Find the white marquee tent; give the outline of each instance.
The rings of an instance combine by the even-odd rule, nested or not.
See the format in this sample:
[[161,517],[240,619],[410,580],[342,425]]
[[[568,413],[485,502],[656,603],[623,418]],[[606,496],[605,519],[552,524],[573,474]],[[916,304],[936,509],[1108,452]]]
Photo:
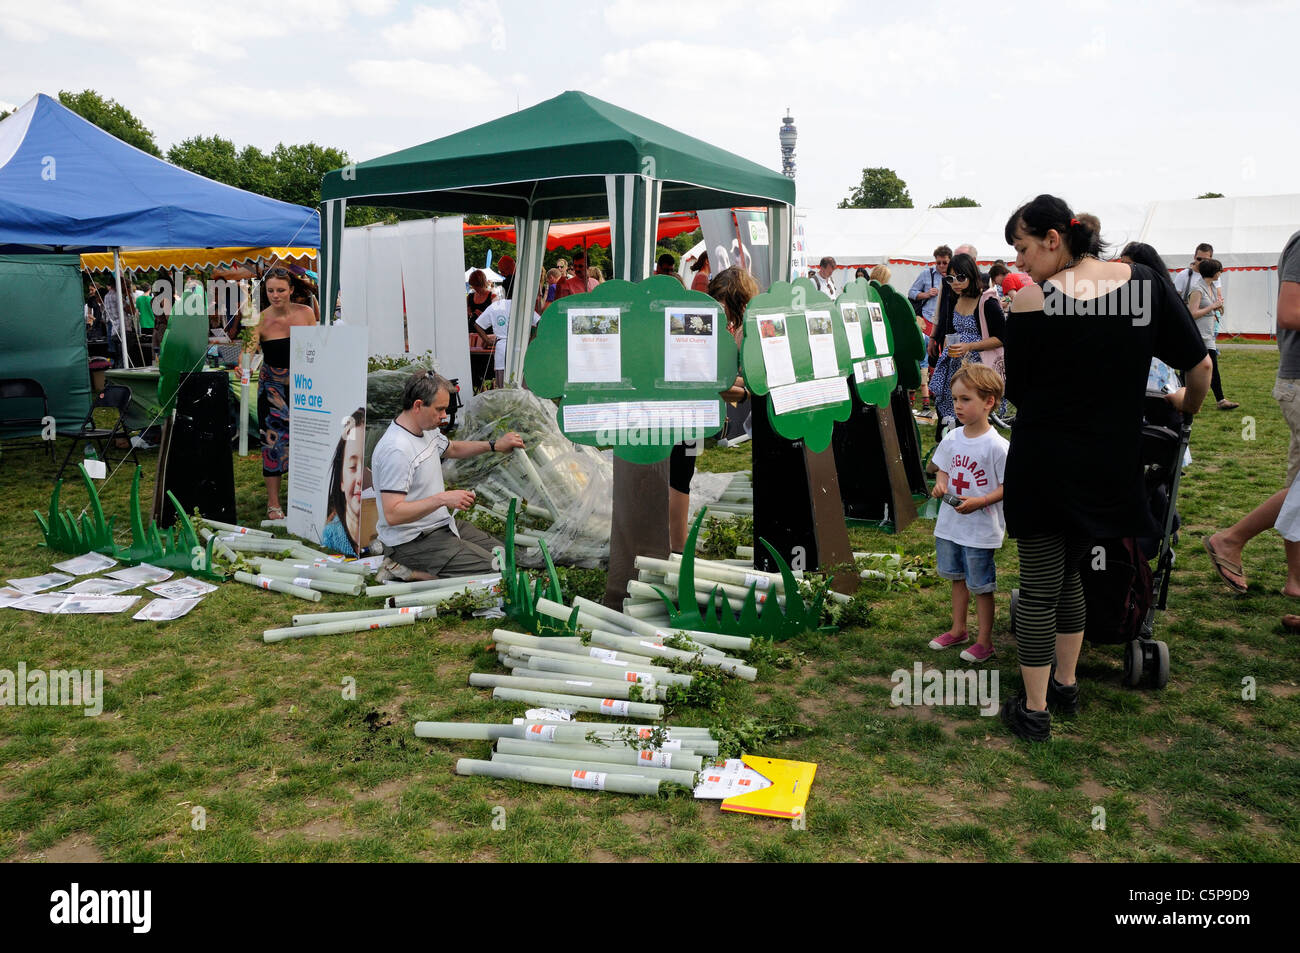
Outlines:
[[[1227,304],[1222,330],[1225,334],[1270,337],[1274,334],[1277,287],[1277,259],[1289,236],[1300,228],[1300,194],[1198,200],[1176,200],[1145,203],[1095,203],[1079,207],[1101,219],[1103,238],[1114,254],[1129,240],[1145,241],[1160,251],[1171,272],[1186,266],[1199,242],[1209,242],[1225,268],[1222,283]],[[1003,227],[1011,208],[843,209],[800,210],[810,264],[827,255],[835,257],[840,273],[851,279],[855,268],[889,264],[892,285],[905,293],[919,273],[932,262],[933,250],[940,245],[974,244],[985,269],[998,257],[1012,263],[1016,254],[1004,241]]]

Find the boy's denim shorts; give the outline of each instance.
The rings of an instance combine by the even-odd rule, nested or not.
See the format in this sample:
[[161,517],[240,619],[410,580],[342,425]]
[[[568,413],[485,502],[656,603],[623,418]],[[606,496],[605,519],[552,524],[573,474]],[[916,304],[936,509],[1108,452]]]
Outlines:
[[955,581],[965,581],[970,592],[975,595],[992,593],[996,590],[995,550],[969,547],[936,537],[937,571],[940,577]]

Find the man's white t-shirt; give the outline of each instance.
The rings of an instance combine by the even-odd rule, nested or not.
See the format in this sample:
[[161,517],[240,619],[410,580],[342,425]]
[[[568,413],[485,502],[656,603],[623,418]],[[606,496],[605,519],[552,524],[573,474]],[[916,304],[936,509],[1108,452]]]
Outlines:
[[[495,301],[479,315],[475,324],[496,336],[495,351],[495,365],[499,370],[504,367],[510,316],[511,300],[502,298]],[[540,320],[540,315],[534,311],[531,325],[536,326]]]
[[394,421],[375,446],[371,460],[372,483],[380,500],[377,523],[378,535],[385,547],[392,547],[412,541],[425,532],[449,525],[455,533],[450,511],[444,506],[415,521],[392,527],[387,523],[382,502],[382,493],[403,493],[408,500],[420,500],[444,492],[445,488],[441,466],[441,457],[451,442],[438,428],[418,437]]
[[[981,436],[971,439],[966,437],[963,428],[957,428],[944,438],[933,455],[933,463],[948,476],[949,492],[961,497],[977,497],[989,494],[1002,485],[1009,444],[997,431],[991,428]],[[967,514],[958,513],[955,507],[945,503],[941,504],[934,532],[934,536],[965,546],[984,549],[1001,549],[1006,530],[1002,501]]]
[[819,271],[813,275],[813,281],[818,290],[824,293],[829,297],[834,298],[836,294],[834,275],[828,278],[822,276]]

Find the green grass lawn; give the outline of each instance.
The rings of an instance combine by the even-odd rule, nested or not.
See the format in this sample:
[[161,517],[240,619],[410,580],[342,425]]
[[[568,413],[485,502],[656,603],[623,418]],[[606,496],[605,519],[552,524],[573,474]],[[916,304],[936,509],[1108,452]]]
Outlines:
[[[819,763],[804,829],[758,817],[723,814],[713,802],[590,794],[453,775],[457,757],[487,757],[487,743],[424,742],[411,733],[417,719],[505,721],[521,711],[466,685],[468,672],[499,668],[486,647],[493,624],[447,618],[403,628],[263,645],[262,629],[286,624],[306,603],[230,582],[177,623],[140,623],[123,616],[47,616],[0,609],[0,667],[103,669],[106,706],[97,719],[67,708],[0,708],[0,859],[211,860],[1219,860],[1300,860],[1300,702],[1300,654],[1277,620],[1292,602],[1279,594],[1286,574],[1282,542],[1274,532],[1250,545],[1244,559],[1252,593],[1236,597],[1220,583],[1199,543],[1201,536],[1234,520],[1282,485],[1288,433],[1270,392],[1278,356],[1274,350],[1229,350],[1222,369],[1238,412],[1207,410],[1197,422],[1180,503],[1185,525],[1167,611],[1156,622],[1173,658],[1170,685],[1162,692],[1124,689],[1119,647],[1086,648],[1081,662],[1084,708],[1077,720],[1054,722],[1052,743],[1030,747],[972,708],[890,707],[890,673],[916,663],[962,666],[955,656],[932,653],[925,642],[948,627],[948,589],[937,581],[912,591],[878,592],[868,625],[783,643],[786,666],[761,661],[759,681],[726,685],[726,716],[801,723],[808,733],[764,746],[758,753]],[[43,548],[32,510],[47,507],[52,467],[28,450],[0,458],[0,498],[8,515],[0,578],[46,573],[57,557]],[[1015,650],[1007,631],[1007,594],[1016,582],[1015,546],[1000,551],[996,665],[1004,695],[1018,685]],[[852,529],[853,548],[932,554],[931,524],[919,521],[898,536]],[[255,524],[263,505],[259,458],[235,459],[240,517]],[[131,474],[124,467],[104,487],[105,509],[123,524]],[[748,445],[704,454],[703,469],[751,467]],[[314,611],[351,608],[359,600],[327,595]],[[683,709],[672,716],[680,724],[706,723],[709,712]],[[81,487],[68,485],[64,504],[84,505]],[[1243,679],[1254,680],[1256,697],[1243,700]]]

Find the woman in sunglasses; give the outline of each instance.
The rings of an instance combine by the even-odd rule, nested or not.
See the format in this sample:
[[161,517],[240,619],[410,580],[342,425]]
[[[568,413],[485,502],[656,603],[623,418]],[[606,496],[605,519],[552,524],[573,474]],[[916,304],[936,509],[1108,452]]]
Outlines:
[[929,383],[930,393],[935,402],[941,428],[955,418],[950,382],[954,373],[966,361],[983,362],[982,352],[1001,347],[1004,330],[1004,316],[996,294],[982,294],[978,265],[969,254],[958,254],[952,258],[945,280],[956,299],[951,316],[946,317],[935,326],[934,337],[942,349]]
[[291,302],[294,289],[293,274],[286,268],[276,267],[266,273],[263,284],[268,304],[262,311],[258,329],[259,342],[263,355],[258,387],[258,414],[262,445],[263,472],[267,491],[267,519],[277,520],[285,518],[279,499],[281,481],[288,468],[289,434],[289,339],[291,326],[313,326],[318,322],[311,307]]

